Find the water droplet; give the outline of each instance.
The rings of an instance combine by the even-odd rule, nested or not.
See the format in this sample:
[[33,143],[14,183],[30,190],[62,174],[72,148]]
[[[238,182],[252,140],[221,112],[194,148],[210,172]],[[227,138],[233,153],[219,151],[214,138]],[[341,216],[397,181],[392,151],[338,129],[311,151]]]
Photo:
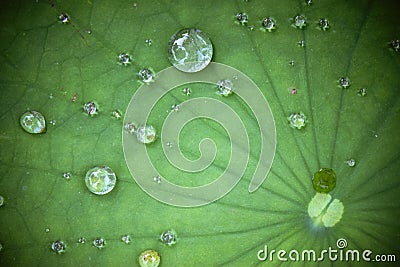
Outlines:
[[88,189],[93,193],[97,195],[103,195],[109,193],[115,187],[116,181],[116,176],[112,169],[110,167],[106,166],[98,166],[91,168],[87,173],[85,178],[85,182]]
[[398,51],[400,50],[400,40],[396,39],[397,40],[392,40],[391,39],[390,46],[393,50],[397,52]]
[[153,81],[155,75],[154,71],[150,68],[144,68],[140,70],[139,70],[138,74],[138,78],[143,82],[147,84]]
[[297,89],[296,88],[292,88],[291,90],[291,94],[294,95],[298,94],[297,93]]
[[362,88],[358,91],[358,95],[361,96],[366,96],[367,92],[368,91],[364,88]]
[[229,80],[228,79],[224,79],[217,82],[217,92],[219,95],[226,96],[230,96],[228,95],[232,94],[233,87],[233,83]]
[[297,42],[298,46],[303,48],[304,46],[305,48],[305,41],[303,40],[301,40]]
[[146,125],[138,127],[136,133],[138,141],[145,144],[151,143],[155,141],[156,133],[156,131],[152,125]]
[[126,66],[130,64],[131,64],[131,60],[132,60],[130,55],[127,53],[120,53],[118,56],[118,63],[122,65]]
[[99,237],[99,238],[94,239],[93,243],[93,247],[94,246],[98,248],[101,249],[106,245],[106,241],[102,238]]
[[157,177],[156,175],[153,179],[153,181],[159,184],[160,182],[161,184],[161,177],[157,175]]
[[84,237],[80,237],[78,240],[78,243],[83,244],[87,241],[86,240]]
[[294,22],[293,26],[297,28],[302,29],[304,27],[306,27],[306,19],[304,15],[296,15],[293,20]]
[[53,119],[48,122],[53,126],[57,125],[56,124],[56,120]]
[[172,142],[167,142],[166,145],[168,148],[172,148],[173,146]]
[[175,231],[173,230],[167,230],[163,232],[160,237],[162,243],[168,246],[170,246],[176,244],[177,240],[176,241],[177,236]]
[[51,249],[55,252],[59,254],[64,253],[66,248],[66,246],[63,241],[59,240],[58,241],[54,241],[51,246]]
[[213,54],[213,47],[211,42],[209,38],[205,33],[198,29],[191,28],[187,29],[183,29],[175,33],[171,38],[169,42],[169,60],[172,65],[181,71],[186,72],[196,72],[200,71],[206,67],[210,62],[212,58]]
[[347,165],[351,167],[354,167],[356,165],[356,161],[354,159],[350,159],[346,161]]
[[256,28],[255,27],[254,25],[250,25],[249,27],[248,25],[248,30],[251,31],[252,31]]
[[65,13],[61,13],[58,17],[59,22],[61,22],[63,24],[68,24],[70,22],[69,15]]
[[2,251],[3,247],[1,243],[0,244],[0,253]]
[[117,119],[120,119],[122,116],[121,111],[117,110],[115,110],[112,112],[112,116]]
[[191,89],[187,87],[183,89],[182,92],[187,96],[189,96],[191,93]]
[[325,30],[329,29],[330,25],[328,19],[324,18],[322,18],[318,21],[320,22],[318,23],[320,28],[325,31]]
[[90,29],[88,29],[86,30],[87,34],[90,34],[88,35],[92,34],[92,31]]
[[305,0],[306,5],[311,5],[313,3],[312,0]]
[[68,181],[70,179],[71,175],[71,173],[70,172],[66,172],[64,173],[63,174],[63,178],[67,179]]
[[136,132],[137,128],[135,124],[131,122],[129,122],[124,125],[124,129],[129,133],[132,134],[136,134]]
[[294,60],[290,60],[289,63],[289,65],[293,67],[295,64]]
[[129,235],[124,235],[124,237],[123,235],[121,239],[122,241],[123,242],[126,244],[129,244],[131,241],[131,236]]
[[263,28],[269,32],[270,32],[276,29],[276,24],[274,19],[270,17],[267,17],[262,20],[262,24]]
[[46,122],[44,116],[40,113],[36,111],[28,111],[23,114],[20,119],[20,123],[22,127],[26,132],[34,134],[41,133],[45,133],[47,129],[46,126]]
[[85,112],[86,113],[91,116],[95,116],[93,115],[97,114],[97,105],[94,101],[90,101],[90,102],[85,103],[83,108]]
[[53,99],[53,94],[51,92],[49,95],[49,99]]
[[248,20],[248,16],[247,14],[243,12],[240,12],[236,14],[236,18],[238,22],[242,25],[243,25],[247,24]]
[[339,83],[342,88],[347,89],[345,88],[349,87],[350,84],[348,83],[350,83],[349,78],[345,77],[341,77],[339,80]]
[[138,259],[140,267],[158,267],[160,263],[160,255],[157,251],[153,250],[144,250],[140,255]]
[[0,195],[0,207],[3,206],[5,201],[4,197]]
[[336,184],[336,176],[333,170],[328,168],[322,168],[313,175],[312,179],[312,183],[315,190],[320,193],[327,193],[331,191],[335,188]]
[[50,232],[50,229],[49,228],[45,228],[45,232],[48,233]]
[[171,106],[171,110],[176,112],[180,110],[181,106],[180,104],[175,104]]
[[307,121],[307,119],[305,115],[301,112],[295,112],[297,113],[293,113],[288,117],[289,123],[290,121],[290,126],[293,128],[301,129],[302,128],[306,125]]
[[147,46],[151,46],[152,44],[152,40],[151,39],[147,39],[146,38],[145,43]]

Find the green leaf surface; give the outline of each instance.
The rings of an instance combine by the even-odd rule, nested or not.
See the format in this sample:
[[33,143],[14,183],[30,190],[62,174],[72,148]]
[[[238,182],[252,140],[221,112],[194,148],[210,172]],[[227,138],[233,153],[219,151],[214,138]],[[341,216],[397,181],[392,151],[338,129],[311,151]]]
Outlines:
[[[255,0],[243,1],[140,1],[21,1],[0,2],[0,152],[0,193],[6,200],[0,211],[0,266],[138,266],[137,258],[144,249],[155,249],[161,254],[161,266],[263,266],[311,265],[306,262],[258,261],[257,252],[266,246],[274,250],[337,249],[336,242],[340,237],[347,240],[349,249],[371,250],[374,254],[395,254],[399,261],[400,225],[399,134],[400,53],[389,49],[389,42],[400,37],[397,1],[334,1],[320,0],[308,6],[302,1]],[[158,72],[170,66],[167,52],[169,39],[177,30],[193,26],[204,31],[212,40],[214,48],[213,61],[235,67],[253,80],[269,102],[275,121],[277,136],[277,150],[271,170],[261,187],[252,194],[247,190],[260,153],[259,136],[250,135],[250,160],[243,178],[231,192],[214,203],[198,208],[179,208],[159,202],[141,190],[132,177],[126,165],[122,148],[122,121],[112,117],[112,110],[125,110],[139,85],[136,73],[143,67],[150,67]],[[179,172],[164,159],[159,138],[148,152],[156,167],[174,183],[191,186],[208,183],[220,175],[228,162],[229,146],[223,126],[208,120],[192,121],[181,133],[182,153],[191,160],[199,157],[198,144],[205,136],[214,139],[219,152],[213,165],[188,181],[181,181]],[[337,175],[336,187],[330,194],[344,204],[343,218],[332,228],[315,225],[307,212],[308,204],[315,194],[311,181],[312,175],[321,168],[332,168]],[[159,129],[172,105],[190,98],[205,96],[217,98],[237,110],[250,134],[258,130],[251,109],[235,95],[223,99],[200,84],[192,84],[193,93],[187,98],[178,87],[158,102],[148,120]],[[87,170],[96,165],[109,165],[117,174],[117,184],[113,191],[102,197],[87,191],[84,180]],[[46,134],[34,135],[24,132],[19,123],[19,117],[28,110],[40,111],[46,118],[48,125]],[[302,112],[309,118],[306,127],[300,130],[291,128],[286,118],[293,112]],[[159,237],[162,232],[172,228],[178,233],[177,245],[169,247],[160,244]],[[99,114],[92,117],[83,114],[83,104],[92,100],[99,104]],[[274,32],[260,31],[262,18],[272,16],[278,23]],[[365,266],[365,262],[330,261],[327,257],[319,266]],[[302,13],[307,17],[307,27],[302,30],[291,27],[291,18]],[[51,250],[51,243],[61,239],[67,244],[66,253],[59,255]],[[134,60],[130,66],[117,65],[117,56],[123,52],[131,54]],[[249,17],[248,26],[235,24],[236,12],[246,12]],[[328,18],[332,27],[324,32],[318,28],[318,19]],[[106,247],[100,250],[91,245],[97,236],[106,239]],[[350,87],[344,90],[337,85],[341,76],[350,78]],[[62,25],[56,18],[63,12],[69,14],[71,23]],[[132,244],[122,243],[121,236],[132,235]],[[367,96],[361,97],[357,93],[360,88],[367,88]],[[356,160],[355,167],[349,167],[345,161],[351,158]],[[76,243],[81,236],[86,238],[86,244]],[[71,172],[70,180],[62,178],[65,172]],[[305,40],[305,47],[297,47],[300,40]],[[146,39],[152,39],[152,46],[145,45]],[[291,88],[297,88],[297,95],[290,94]],[[248,29],[249,25],[255,25],[253,32]]]

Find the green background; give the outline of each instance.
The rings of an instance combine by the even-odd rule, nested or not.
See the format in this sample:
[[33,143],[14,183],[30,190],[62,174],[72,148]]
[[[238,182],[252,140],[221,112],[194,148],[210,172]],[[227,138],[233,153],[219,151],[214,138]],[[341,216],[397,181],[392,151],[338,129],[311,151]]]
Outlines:
[[[95,1],[1,1],[0,8],[0,117],[0,193],[7,201],[0,209],[0,266],[136,266],[139,253],[148,248],[159,250],[162,258],[161,266],[239,266],[310,265],[306,263],[259,262],[255,254],[267,244],[270,249],[326,249],[330,246],[336,248],[337,238],[346,238],[349,249],[369,249],[376,253],[399,255],[400,136],[399,131],[400,55],[388,47],[390,40],[400,38],[399,7],[396,1],[317,1],[309,7],[302,1],[198,1]],[[123,113],[138,86],[136,74],[141,67],[151,67],[157,72],[169,67],[167,52],[169,37],[184,27],[198,27],[208,34],[214,45],[214,61],[232,66],[249,76],[260,88],[271,106],[277,128],[277,151],[270,173],[260,189],[250,195],[247,190],[257,156],[257,139],[252,141],[251,161],[242,180],[228,195],[212,204],[197,208],[177,208],[160,203],[143,192],[131,177],[123,156],[121,139],[122,121],[111,117],[112,110],[120,109]],[[307,214],[307,205],[315,193],[311,184],[312,173],[323,167],[334,168],[338,181],[331,195],[344,203],[343,219],[333,228],[315,227]],[[84,177],[87,169],[100,164],[108,165],[117,173],[117,187],[105,197],[92,194],[85,188]],[[226,142],[223,129],[212,123],[200,121],[198,127],[190,126],[183,133],[184,154],[196,157],[197,141],[206,136],[212,136],[224,149]],[[56,119],[56,126],[48,125],[47,133],[34,136],[23,131],[19,124],[19,116],[29,109],[41,112],[48,121]],[[308,125],[300,131],[290,128],[287,119],[291,112],[304,112],[308,118]],[[169,228],[176,229],[179,239],[175,246],[165,247],[158,240],[160,233]],[[248,110],[234,97],[225,101],[237,106],[250,132],[257,128]],[[261,19],[271,15],[277,22],[277,30],[271,33],[260,31]],[[94,99],[99,105],[99,114],[91,118],[83,113],[83,103]],[[299,13],[307,16],[307,27],[303,31],[292,27],[290,19]],[[236,12],[247,12],[254,32],[234,22]],[[128,51],[134,58],[133,64],[126,67],[117,64],[117,55]],[[50,250],[52,242],[60,239],[67,244],[66,253],[58,255]],[[108,242],[104,249],[98,250],[90,244],[96,237],[102,237]],[[328,18],[332,27],[327,31],[319,30],[317,24],[320,17]],[[347,75],[352,83],[347,90],[340,89],[337,80]],[[58,23],[57,16],[62,12],[70,14],[71,24]],[[334,266],[356,265],[352,263],[324,261],[319,266]],[[160,101],[160,110],[169,110],[174,101]],[[124,244],[120,237],[126,234],[133,235],[132,243]],[[216,176],[224,169],[218,165],[207,171]],[[353,157],[358,163],[352,169],[344,162]],[[357,96],[357,91],[362,87],[368,88],[366,97]],[[161,124],[164,114],[159,117],[152,115],[152,124]],[[61,175],[69,170],[71,178],[68,182]],[[304,39],[307,45],[301,49],[296,43]],[[86,244],[76,244],[82,235],[87,240]],[[176,171],[171,169],[172,180],[178,181]],[[177,92],[174,98],[184,100],[186,96]],[[222,166],[227,159],[220,155],[217,159]],[[298,88],[298,95],[289,94],[292,87]],[[198,90],[189,97],[202,96],[202,92]],[[152,46],[144,45],[147,38],[152,40]],[[152,158],[162,157],[160,149]],[[76,93],[78,98],[74,104],[71,100]],[[161,147],[158,140],[152,148]],[[195,133],[191,140],[191,127]]]

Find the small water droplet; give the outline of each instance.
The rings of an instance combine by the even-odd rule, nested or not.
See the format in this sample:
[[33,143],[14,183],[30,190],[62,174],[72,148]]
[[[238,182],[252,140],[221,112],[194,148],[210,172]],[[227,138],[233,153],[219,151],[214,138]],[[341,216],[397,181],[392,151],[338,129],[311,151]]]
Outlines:
[[122,241],[123,242],[126,244],[129,244],[131,241],[131,236],[129,235],[124,235],[124,237],[123,235],[121,239]]
[[78,243],[83,244],[87,241],[86,240],[84,237],[80,237],[78,240]]
[[56,120],[53,119],[48,122],[53,126],[57,125],[56,124]]
[[122,65],[126,66],[130,64],[131,64],[132,59],[130,55],[127,53],[120,53],[118,56],[118,63]]
[[322,168],[313,175],[312,179],[312,183],[315,190],[320,193],[327,193],[331,191],[335,188],[336,184],[336,176],[333,170],[328,168]]
[[101,249],[106,245],[106,241],[102,238],[99,237],[99,238],[94,239],[93,244],[93,246],[98,247],[96,248]]
[[136,132],[137,138],[140,143],[148,144],[154,142],[155,140],[156,135],[156,131],[152,125],[145,125],[137,128]]
[[176,112],[180,110],[181,106],[180,104],[175,104],[171,106],[171,110]]
[[301,129],[301,128],[305,127],[306,123],[307,123],[307,119],[305,115],[301,112],[295,112],[297,113],[292,113],[288,118],[289,123],[290,121],[290,126],[293,128]]
[[159,184],[160,182],[161,184],[161,177],[157,175],[157,177],[156,175],[153,179],[153,181]]
[[49,228],[45,228],[45,232],[48,233],[50,232],[50,229]]
[[301,40],[297,42],[298,46],[303,48],[304,46],[305,48],[305,41],[303,40]]
[[191,89],[187,87],[183,89],[182,92],[187,96],[189,96],[191,93]]
[[243,25],[247,24],[248,20],[248,16],[247,14],[243,12],[240,12],[236,14],[236,18],[238,22],[242,25]]
[[397,40],[392,40],[391,39],[390,46],[393,50],[397,52],[398,51],[400,50],[400,40],[396,39]]
[[71,173],[69,172],[65,172],[64,174],[63,172],[63,177],[64,179],[69,180],[71,177]]
[[63,23],[61,24],[66,24],[70,23],[70,19],[68,14],[64,13],[61,13],[58,17],[59,22]]
[[87,34],[90,34],[88,35],[92,34],[92,31],[90,29],[88,29],[86,30]]
[[117,110],[115,110],[112,112],[112,116],[117,119],[120,119],[122,116],[121,111]]
[[168,148],[172,148],[173,146],[172,142],[167,142],[166,145]]
[[169,42],[169,60],[172,65],[181,71],[191,73],[200,71],[206,67],[210,62],[212,58],[213,54],[213,47],[211,42],[209,38],[205,33],[198,29],[190,28],[188,29],[183,29],[175,33],[171,38]]
[[251,31],[252,31],[256,28],[255,27],[254,25],[250,25],[249,27],[248,25],[248,30]]
[[55,252],[59,254],[64,253],[66,248],[66,246],[63,241],[59,240],[58,241],[54,241],[51,246],[51,249]]
[[141,81],[147,84],[153,81],[155,75],[154,71],[150,68],[142,68],[144,69],[140,69],[138,73],[138,77],[140,80]]
[[294,23],[293,26],[297,28],[301,29],[305,27],[306,27],[306,19],[304,15],[296,15],[293,19]]
[[2,251],[3,247],[1,243],[0,244],[0,253]]
[[296,88],[292,88],[291,90],[291,94],[294,95],[298,94],[297,93],[297,89]]
[[132,134],[136,134],[136,132],[137,128],[135,124],[131,122],[129,122],[124,125],[124,131],[125,129],[128,133]]
[[162,243],[168,246],[170,246],[176,244],[177,240],[177,236],[175,231],[173,230],[167,230],[163,232],[160,237]]
[[160,263],[160,255],[157,251],[153,250],[144,250],[140,255],[138,259],[140,267],[158,267]]
[[325,31],[326,30],[330,28],[330,24],[328,19],[324,18],[320,18],[319,22],[318,23],[320,28]]
[[339,84],[342,88],[346,89],[348,86],[349,88],[350,82],[348,77],[341,77],[339,80]]
[[97,195],[103,195],[109,193],[115,187],[116,181],[116,176],[112,169],[111,168],[107,166],[101,165],[102,166],[97,166],[90,169],[88,171],[86,174],[85,181],[86,185],[90,192],[91,192]]
[[97,114],[97,104],[93,101],[91,101],[84,104],[83,108],[85,112],[86,113],[91,116],[95,116],[93,115]]
[[47,129],[46,126],[46,122],[44,116],[40,113],[36,111],[28,111],[23,114],[20,119],[20,123],[22,127],[26,132],[34,134],[41,133],[45,133]]
[[0,195],[0,207],[4,205],[5,201],[4,197]]
[[356,165],[356,161],[354,159],[350,159],[346,161],[347,165],[351,167],[354,167]]
[[147,39],[146,38],[145,43],[147,46],[151,46],[152,44],[152,40],[151,39]]
[[49,95],[49,99],[53,99],[53,94],[51,92]]
[[361,96],[366,96],[367,94],[367,90],[365,88],[361,88],[358,92],[358,95]]
[[233,87],[233,83],[229,80],[228,79],[224,79],[217,82],[217,93],[220,95],[224,96],[228,96],[232,94]]
[[289,63],[289,65],[293,67],[295,64],[294,60],[290,60]]
[[313,1],[312,3],[312,0],[305,0],[306,5],[310,5],[308,6],[312,5]]
[[276,29],[276,24],[274,19],[270,17],[267,17],[262,20],[262,24],[263,28],[269,32],[271,32]]

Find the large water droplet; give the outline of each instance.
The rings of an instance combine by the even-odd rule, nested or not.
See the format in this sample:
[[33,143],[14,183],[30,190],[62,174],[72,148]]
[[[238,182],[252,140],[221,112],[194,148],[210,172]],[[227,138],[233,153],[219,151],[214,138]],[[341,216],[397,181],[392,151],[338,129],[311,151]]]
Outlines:
[[179,31],[172,36],[169,43],[169,59],[170,63],[178,69],[184,72],[196,72],[200,71],[206,67],[210,62],[212,58],[213,52],[213,47],[211,41],[205,33],[198,29],[189,28],[191,29],[184,29]]
[[154,250],[144,250],[140,255],[138,260],[141,267],[155,267],[159,266],[160,262],[160,256],[158,252]]
[[137,128],[136,133],[138,141],[145,144],[151,143],[155,141],[156,133],[156,131],[152,125],[145,125]]
[[40,113],[36,111],[28,111],[22,115],[20,119],[20,123],[22,127],[26,132],[35,134],[40,133],[45,133],[47,129],[46,128],[46,122],[44,116]]
[[322,168],[313,175],[312,180],[313,186],[316,191],[320,193],[327,193],[331,191],[335,188],[336,184],[336,176],[333,170],[328,168]]
[[108,193],[115,187],[116,181],[116,176],[112,169],[110,167],[106,166],[97,166],[95,167],[90,169],[87,173],[85,178],[85,182],[88,189],[93,193],[99,195],[103,195]]

